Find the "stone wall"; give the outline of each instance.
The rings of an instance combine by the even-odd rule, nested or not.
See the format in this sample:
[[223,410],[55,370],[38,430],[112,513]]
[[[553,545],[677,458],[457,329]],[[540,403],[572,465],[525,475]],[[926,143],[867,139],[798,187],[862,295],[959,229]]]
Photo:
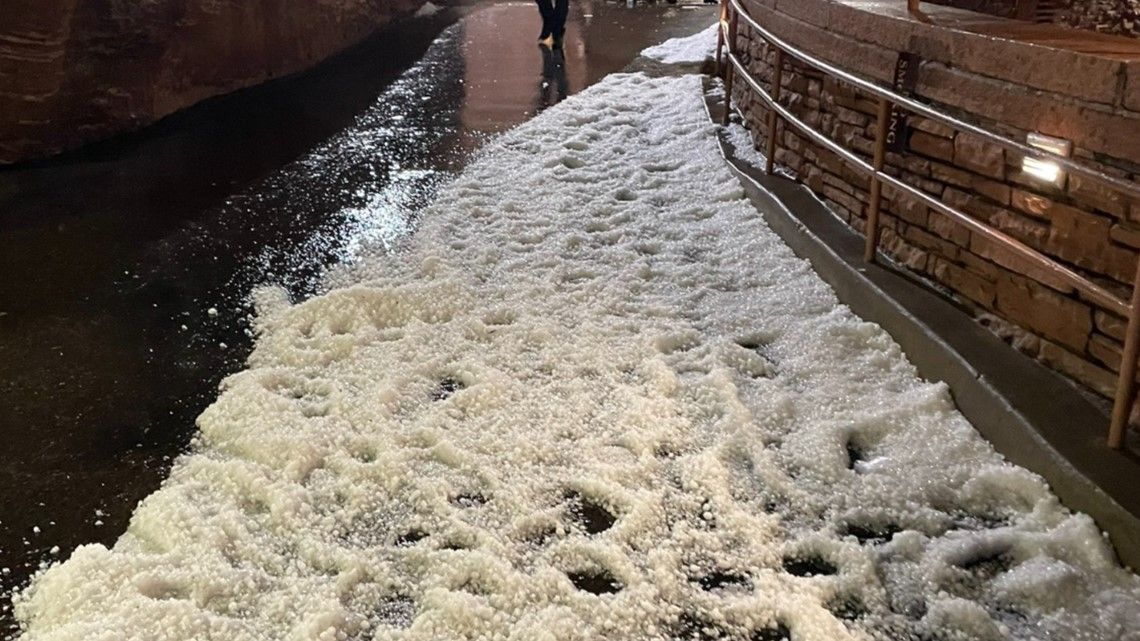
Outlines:
[[[865,77],[888,83],[900,50],[922,55],[916,93],[920,99],[1017,140],[1034,130],[1074,141],[1076,156],[1116,176],[1137,180],[1140,166],[1140,68],[1133,63],[1005,42],[866,11],[857,3],[838,0],[748,0],[752,15],[787,41]],[[1113,395],[1125,320],[1091,304],[1049,276],[915,200],[886,187],[880,248],[897,262],[944,289],[1013,345],[1107,397]],[[887,155],[886,171],[1084,273],[1127,300],[1140,246],[1140,206],[1073,176],[1063,190],[1044,186],[1021,173],[1020,158],[973,136],[921,118],[913,118],[906,153]],[[869,160],[873,149],[876,103],[848,86],[795,63],[785,69],[784,102],[799,117]],[[781,126],[776,161],[790,169],[852,227],[863,230],[868,198],[868,179],[786,126]],[[737,36],[752,73],[767,83],[774,57],[744,25]],[[767,110],[741,81],[733,92],[761,149],[765,142]]]
[[424,0],[152,0],[145,2],[106,0],[3,0],[0,21],[0,163],[43,157],[149,123],[197,101],[303,70],[363,39],[395,17],[415,10]]

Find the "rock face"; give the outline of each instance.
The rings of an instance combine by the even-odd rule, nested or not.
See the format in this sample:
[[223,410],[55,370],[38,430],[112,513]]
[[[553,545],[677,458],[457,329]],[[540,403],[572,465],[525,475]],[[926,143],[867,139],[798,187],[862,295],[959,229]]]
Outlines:
[[4,0],[0,28],[0,164],[39,158],[145,125],[204,99],[300,71],[360,41],[396,17],[416,10],[425,0]]
[[[1067,26],[1116,35],[1140,37],[1140,0],[1037,0],[1036,8],[1043,11],[1043,15],[1051,15],[1054,22]],[[1016,17],[1019,13],[1019,5],[1029,6],[1034,4],[1028,0],[932,0],[932,2],[1003,17]]]
[[1140,0],[1067,0],[1061,3],[1065,7],[1058,17],[1059,22],[1075,27],[1103,32],[1140,38]]

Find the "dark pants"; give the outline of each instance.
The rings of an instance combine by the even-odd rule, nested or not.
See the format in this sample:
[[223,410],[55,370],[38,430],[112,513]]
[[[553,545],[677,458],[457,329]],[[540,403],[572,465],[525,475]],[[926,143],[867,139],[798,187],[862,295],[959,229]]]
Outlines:
[[557,38],[561,37],[565,29],[565,24],[568,12],[568,0],[536,0],[537,5],[543,21],[543,26],[540,39],[553,35]]

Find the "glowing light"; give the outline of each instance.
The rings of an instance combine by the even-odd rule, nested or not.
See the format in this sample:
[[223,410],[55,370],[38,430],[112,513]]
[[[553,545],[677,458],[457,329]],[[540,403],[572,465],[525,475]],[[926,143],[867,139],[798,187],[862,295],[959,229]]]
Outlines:
[[[1022,168],[1023,172],[1041,181],[1062,188],[1067,176],[1056,161],[1040,159],[1026,156],[1023,160]],[[1047,136],[1036,133],[1030,133],[1027,138],[1027,143],[1032,147],[1064,157],[1070,157],[1072,150],[1072,141]]]

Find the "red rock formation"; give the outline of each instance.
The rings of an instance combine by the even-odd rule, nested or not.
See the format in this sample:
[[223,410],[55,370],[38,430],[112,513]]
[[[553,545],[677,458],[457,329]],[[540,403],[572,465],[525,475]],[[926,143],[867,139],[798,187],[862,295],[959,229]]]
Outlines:
[[1037,16],[1041,20],[1049,20],[1062,25],[1116,35],[1140,37],[1140,0],[930,0],[931,2],[1004,17],[1016,17],[1023,11],[1029,11],[1028,16]]
[[1058,16],[1058,22],[1071,26],[1119,35],[1140,37],[1140,0],[1063,0],[1064,8]]
[[424,0],[4,0],[0,16],[0,164],[42,157],[148,124],[198,101],[305,69],[362,40],[395,17],[415,10]]

